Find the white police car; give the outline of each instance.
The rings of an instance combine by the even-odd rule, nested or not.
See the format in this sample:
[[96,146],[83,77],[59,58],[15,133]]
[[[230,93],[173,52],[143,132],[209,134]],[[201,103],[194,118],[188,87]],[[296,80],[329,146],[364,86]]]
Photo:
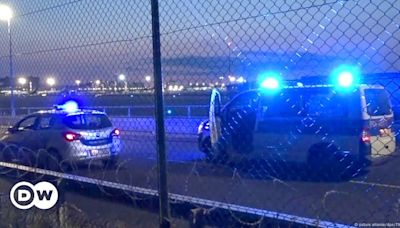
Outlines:
[[41,111],[28,115],[19,121],[4,134],[0,136],[0,151],[2,159],[9,162],[28,161],[33,165],[39,165],[53,170],[58,169],[63,169],[75,164],[83,163],[94,160],[100,160],[106,165],[116,165],[121,148],[120,130],[114,127],[106,114],[100,111],[79,109],[77,103],[70,101],[61,106],[57,106],[54,110]]

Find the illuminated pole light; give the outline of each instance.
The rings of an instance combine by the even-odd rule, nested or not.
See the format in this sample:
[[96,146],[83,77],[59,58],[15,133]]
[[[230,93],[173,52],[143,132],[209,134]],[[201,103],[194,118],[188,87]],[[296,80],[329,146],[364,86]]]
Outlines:
[[237,79],[236,78],[236,82],[241,83],[247,82],[246,81],[242,76],[240,77]]
[[124,89],[126,93],[128,90],[128,84],[126,80],[126,76],[124,74],[120,74],[118,77],[118,79],[124,83]]
[[118,74],[118,79],[121,81],[125,81],[126,80],[126,76],[124,74],[120,74],[119,76]]
[[9,6],[2,4],[0,4],[0,21],[4,21],[7,22],[8,30],[9,52],[9,77],[11,81],[10,89],[11,95],[10,104],[11,112],[11,116],[15,118],[15,105],[14,90],[15,84],[13,72],[13,62],[12,47],[11,26],[11,20],[13,16],[13,12],[11,8]]
[[235,82],[236,81],[236,77],[232,76],[228,76],[230,82]]
[[101,81],[100,80],[96,80],[95,83],[98,87],[101,83]]
[[27,83],[27,79],[23,77],[19,77],[21,78],[18,78],[18,83],[23,86]]
[[54,78],[50,77],[46,79],[47,86],[48,84],[51,88],[52,87],[56,84],[56,80]]
[[145,80],[146,82],[150,82],[151,80],[151,76],[147,75],[146,77],[145,75]]
[[75,84],[78,86],[80,86],[81,82],[81,80],[75,80]]
[[9,23],[11,20],[13,16],[13,12],[11,8],[9,6],[1,4],[0,7],[0,19],[1,21],[5,21]]

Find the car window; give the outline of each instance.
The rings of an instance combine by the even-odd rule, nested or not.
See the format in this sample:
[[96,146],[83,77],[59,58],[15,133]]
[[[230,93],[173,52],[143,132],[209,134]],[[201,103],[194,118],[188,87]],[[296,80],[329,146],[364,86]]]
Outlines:
[[90,130],[95,130],[105,128],[112,127],[112,124],[107,116],[103,114],[80,114],[76,115],[73,115],[67,116],[63,119],[63,123],[68,127],[73,129]]
[[319,93],[309,94],[305,97],[304,102],[304,106],[307,114],[311,116],[328,118],[335,117],[344,117],[348,116],[349,109],[348,106],[349,99],[344,96],[339,95],[331,92],[332,93]]
[[263,118],[278,117],[293,117],[298,116],[302,114],[302,110],[301,95],[300,93],[296,93],[293,91],[286,91],[273,96],[264,96],[261,104],[262,108]]
[[32,117],[28,117],[23,120],[17,125],[17,129],[20,130],[31,129],[35,129],[36,122],[37,118],[36,116],[30,116]]
[[42,116],[39,121],[39,129],[48,129],[52,127],[54,123],[53,117],[51,116]]
[[388,95],[384,89],[365,89],[365,96],[367,108],[367,111],[370,116],[376,116],[389,115],[392,113],[389,99]]
[[250,93],[245,93],[240,95],[233,100],[229,105],[229,110],[234,110],[241,109],[247,107],[251,107],[253,108],[257,106],[259,98],[259,94],[256,92],[248,92]]

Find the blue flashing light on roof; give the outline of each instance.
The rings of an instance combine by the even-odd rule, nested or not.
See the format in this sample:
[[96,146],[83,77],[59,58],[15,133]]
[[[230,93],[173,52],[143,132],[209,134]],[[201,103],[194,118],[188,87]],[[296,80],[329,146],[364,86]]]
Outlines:
[[332,81],[335,86],[336,87],[343,90],[351,89],[358,85],[360,82],[360,72],[358,68],[358,67],[353,66],[349,65],[341,65],[332,71],[331,78]]
[[79,109],[78,103],[74,101],[68,101],[66,102],[62,105],[58,106],[58,108],[68,113],[70,113],[77,112]]
[[278,89],[279,87],[279,82],[276,78],[270,77],[272,78],[266,78],[262,81],[261,86],[262,88],[269,89]]
[[273,91],[280,89],[282,86],[281,79],[279,74],[275,72],[268,72],[260,74],[259,79],[259,84],[261,88],[266,90]]

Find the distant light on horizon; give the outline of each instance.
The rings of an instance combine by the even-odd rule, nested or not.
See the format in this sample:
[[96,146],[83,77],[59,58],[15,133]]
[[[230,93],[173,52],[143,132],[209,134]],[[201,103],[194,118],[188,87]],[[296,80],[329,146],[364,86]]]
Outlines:
[[243,83],[247,81],[243,78],[245,77],[240,76],[242,77],[239,77],[236,81],[236,82],[241,83]]
[[50,77],[46,79],[46,83],[50,86],[54,86],[56,84],[56,80],[52,77]]
[[19,77],[21,78],[18,78],[18,83],[22,85],[25,85],[27,83],[27,79],[23,77]]
[[8,6],[3,4],[0,4],[0,20],[3,21],[10,22],[11,18],[13,17],[13,13],[12,9]]
[[151,77],[152,76],[148,75],[146,76],[145,77],[145,81],[150,82],[151,81]]
[[120,74],[118,77],[119,80],[124,81],[126,80],[126,76],[124,74]]

